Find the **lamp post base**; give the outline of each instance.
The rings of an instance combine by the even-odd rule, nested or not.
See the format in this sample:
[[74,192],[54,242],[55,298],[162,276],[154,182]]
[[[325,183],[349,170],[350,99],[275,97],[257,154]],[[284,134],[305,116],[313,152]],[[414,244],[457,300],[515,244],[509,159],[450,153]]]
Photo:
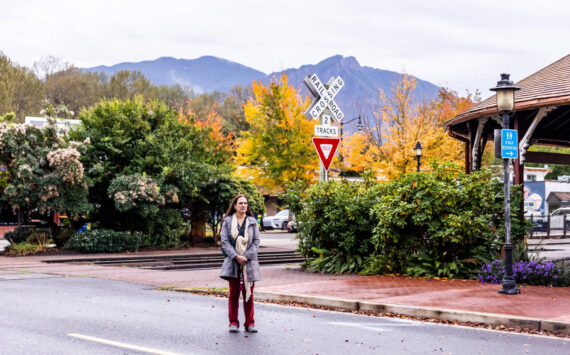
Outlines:
[[497,293],[502,294],[514,295],[520,293],[520,289],[518,288],[515,280],[511,277],[504,277],[502,281],[502,289]]

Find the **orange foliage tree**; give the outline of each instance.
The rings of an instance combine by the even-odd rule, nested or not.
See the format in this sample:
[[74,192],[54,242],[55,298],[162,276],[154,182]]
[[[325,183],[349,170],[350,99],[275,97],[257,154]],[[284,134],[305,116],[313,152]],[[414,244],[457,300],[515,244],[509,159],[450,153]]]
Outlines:
[[223,129],[223,118],[218,112],[216,102],[213,103],[208,113],[199,116],[194,113],[192,106],[192,102],[188,101],[185,107],[179,109],[179,122],[183,124],[193,125],[206,133],[206,145],[212,158],[218,163],[229,161],[233,155],[235,139],[232,132],[225,132]]

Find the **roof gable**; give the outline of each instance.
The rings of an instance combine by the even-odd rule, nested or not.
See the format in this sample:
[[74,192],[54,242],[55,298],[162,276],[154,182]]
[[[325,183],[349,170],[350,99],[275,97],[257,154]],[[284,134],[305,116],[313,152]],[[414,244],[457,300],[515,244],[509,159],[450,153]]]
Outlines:
[[[570,54],[514,84],[522,89],[515,93],[515,102],[517,110],[522,110],[526,108],[535,108],[554,104],[561,105],[570,103]],[[486,115],[491,114],[496,112],[496,94],[492,96],[451,119],[445,123],[446,126]]]

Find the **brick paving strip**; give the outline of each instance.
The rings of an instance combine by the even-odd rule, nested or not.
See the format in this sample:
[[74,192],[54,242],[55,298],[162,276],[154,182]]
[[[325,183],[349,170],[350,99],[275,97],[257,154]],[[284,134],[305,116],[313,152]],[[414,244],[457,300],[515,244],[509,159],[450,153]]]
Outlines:
[[[570,287],[558,288],[520,285],[522,294],[513,296],[497,294],[500,285],[483,284],[473,280],[440,280],[380,275],[374,276],[319,274],[302,272],[297,264],[262,266],[262,280],[256,286],[255,299],[273,302],[297,304],[373,314],[398,315],[428,320],[475,323],[502,329],[525,329],[566,336],[570,336]],[[131,267],[97,265],[86,263],[45,263],[41,261],[93,257],[107,258],[140,256],[189,255],[212,253],[212,249],[202,248],[194,248],[184,251],[144,252],[114,255],[44,256],[12,257],[0,256],[0,280],[3,272],[15,271],[56,275],[100,278],[135,283],[165,290],[174,290],[199,293],[226,293],[227,282],[218,277],[219,270],[148,270]],[[264,251],[275,251],[279,248],[264,248]]]

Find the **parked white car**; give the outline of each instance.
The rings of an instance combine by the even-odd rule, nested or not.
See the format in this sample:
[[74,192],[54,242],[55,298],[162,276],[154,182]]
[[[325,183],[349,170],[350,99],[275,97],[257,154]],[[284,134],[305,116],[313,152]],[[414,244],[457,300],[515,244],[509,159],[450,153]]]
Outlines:
[[263,227],[265,230],[280,229],[285,230],[287,229],[287,225],[289,221],[289,210],[285,209],[277,213],[276,215],[263,218]]
[[565,207],[557,209],[550,214],[552,216],[561,216],[565,214],[570,214],[570,207]]

